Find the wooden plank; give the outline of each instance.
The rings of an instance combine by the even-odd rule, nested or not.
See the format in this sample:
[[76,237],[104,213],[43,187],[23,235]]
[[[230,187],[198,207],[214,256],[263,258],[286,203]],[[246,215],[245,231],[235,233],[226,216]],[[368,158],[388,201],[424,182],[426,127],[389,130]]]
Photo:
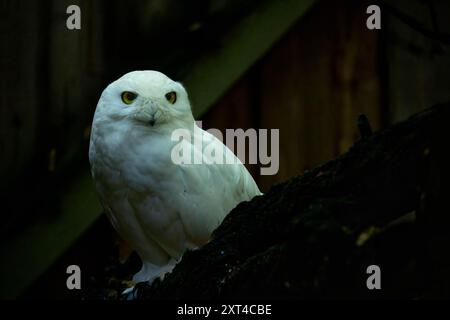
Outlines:
[[359,113],[366,113],[375,129],[379,127],[380,97],[378,66],[378,33],[370,32],[364,27],[365,5],[349,6],[343,1],[325,1],[317,4],[260,63],[261,69],[261,128],[280,128],[280,169],[277,175],[260,177],[260,184],[263,190],[274,184],[285,180],[345,152],[357,137],[356,120]]
[[[0,107],[0,152],[2,156],[0,171],[1,178],[0,185],[0,190],[7,190],[13,181],[13,177],[18,176],[24,167],[28,166],[37,148],[36,143],[36,136],[38,125],[38,113],[39,84],[36,80],[41,49],[39,42],[39,3],[35,1],[14,1],[10,0],[2,2],[0,10],[0,33],[2,45],[9,49],[1,51],[2,65],[1,74],[3,79],[1,84]],[[10,12],[21,12],[20,19],[15,16],[7,14]],[[19,60],[20,64],[15,63]]]
[[[389,123],[403,120],[412,114],[437,103],[450,102],[450,92],[449,88],[450,78],[450,47],[427,37],[409,26],[385,9],[384,20],[384,25],[387,43],[386,48],[386,68],[389,79],[387,86],[388,95],[387,100],[389,107],[387,118]],[[449,34],[450,30],[450,2],[444,1],[413,2],[404,0],[389,1],[389,3],[394,7],[421,24],[428,30],[434,30],[429,5],[433,5],[436,15],[436,23],[438,27],[438,31]]]
[[[19,72],[15,72],[15,64],[11,64],[11,86],[23,86],[20,96],[12,87],[3,91],[16,94],[8,101],[2,101],[2,115],[6,111],[12,116],[0,117],[4,119],[19,118],[22,125],[16,128],[8,126],[3,137],[18,136],[12,142],[18,151],[5,150],[5,154],[14,156],[7,164],[7,176],[17,180],[25,173],[24,167],[32,172],[27,179],[33,179],[33,183],[22,182],[24,190],[17,197],[23,196],[25,204],[14,202],[14,223],[25,222],[19,231],[0,244],[0,255],[2,262],[0,280],[0,298],[12,298],[17,296],[68,248],[102,212],[88,170],[82,172],[62,188],[58,184],[62,181],[54,179],[57,174],[70,176],[70,172],[62,172],[72,167],[70,163],[86,144],[85,123],[91,119],[93,113],[85,111],[95,107],[95,99],[91,106],[86,103],[89,86],[98,87],[101,64],[92,61],[103,61],[100,52],[92,46],[102,31],[102,16],[101,3],[84,0],[82,15],[82,31],[70,31],[65,28],[66,8],[73,2],[66,1],[43,5],[36,1],[18,1],[9,11],[23,12],[17,30],[22,36],[12,33],[13,40],[4,43],[21,43],[17,47],[22,58],[12,57],[12,61],[20,61]],[[10,106],[9,110],[3,110],[3,106]],[[45,206],[51,201],[52,208]],[[49,80],[39,82],[38,78]],[[13,100],[15,108],[10,107]],[[95,12],[95,19],[91,19]]]
[[282,35],[310,8],[314,1],[310,0],[288,0],[284,1],[265,1],[249,16],[243,19],[224,39],[218,49],[199,60],[194,66],[189,74],[183,81],[189,91],[195,115],[200,116],[222,96],[261,56],[265,54]]

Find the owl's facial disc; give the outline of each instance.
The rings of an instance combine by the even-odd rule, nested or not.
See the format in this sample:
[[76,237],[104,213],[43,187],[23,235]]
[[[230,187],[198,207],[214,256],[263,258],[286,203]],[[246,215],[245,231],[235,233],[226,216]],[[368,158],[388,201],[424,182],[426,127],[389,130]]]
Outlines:
[[99,105],[98,112],[113,121],[126,122],[131,125],[137,125],[144,127],[157,129],[167,124],[173,126],[181,126],[190,125],[194,121],[187,93],[183,86],[179,83],[172,80],[160,72],[154,71],[133,71],[123,76],[109,85],[103,92]]

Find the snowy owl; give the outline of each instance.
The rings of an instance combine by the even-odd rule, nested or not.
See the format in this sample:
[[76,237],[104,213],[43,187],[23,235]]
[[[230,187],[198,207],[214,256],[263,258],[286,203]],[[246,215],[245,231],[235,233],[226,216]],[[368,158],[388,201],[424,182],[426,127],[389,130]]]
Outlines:
[[[135,71],[126,74],[112,83],[103,91],[96,108],[91,131],[89,154],[92,174],[99,197],[106,213],[114,227],[139,255],[143,263],[141,270],[133,278],[133,282],[152,281],[170,271],[180,259],[185,250],[197,248],[208,241],[213,231],[237,204],[261,194],[254,180],[244,166],[222,142],[196,125],[186,91],[182,85],[157,71]],[[192,153],[201,153],[207,145],[214,144],[236,160],[234,164],[176,164],[170,156],[174,147],[179,142],[172,139],[172,133],[179,128],[187,130],[194,136],[201,135],[203,143],[199,145],[184,140]]]

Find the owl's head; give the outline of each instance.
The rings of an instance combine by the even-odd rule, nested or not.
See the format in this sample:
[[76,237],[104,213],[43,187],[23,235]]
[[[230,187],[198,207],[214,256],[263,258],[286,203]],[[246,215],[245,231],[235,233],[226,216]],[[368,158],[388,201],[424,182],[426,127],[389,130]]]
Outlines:
[[97,106],[96,113],[96,118],[100,118],[104,121],[125,123],[153,128],[169,123],[188,122],[193,122],[193,117],[187,93],[183,86],[179,83],[172,80],[161,72],[150,71],[134,71],[126,74],[117,80],[111,83],[103,92]]

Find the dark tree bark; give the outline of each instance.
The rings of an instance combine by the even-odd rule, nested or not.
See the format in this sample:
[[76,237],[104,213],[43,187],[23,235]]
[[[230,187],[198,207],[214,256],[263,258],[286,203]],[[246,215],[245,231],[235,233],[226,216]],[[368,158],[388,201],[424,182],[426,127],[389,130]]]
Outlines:
[[[362,136],[349,151],[336,159],[272,188],[264,195],[239,205],[230,213],[214,234],[212,241],[198,250],[186,253],[171,274],[150,286],[142,283],[137,285],[136,296],[143,299],[178,298],[253,298],[257,297],[298,298],[416,298],[449,297],[450,247],[450,213],[447,193],[450,178],[447,134],[450,115],[450,104],[433,107],[381,132],[372,134],[367,122]],[[366,285],[368,265],[377,264],[381,269],[381,290],[368,290]]]

